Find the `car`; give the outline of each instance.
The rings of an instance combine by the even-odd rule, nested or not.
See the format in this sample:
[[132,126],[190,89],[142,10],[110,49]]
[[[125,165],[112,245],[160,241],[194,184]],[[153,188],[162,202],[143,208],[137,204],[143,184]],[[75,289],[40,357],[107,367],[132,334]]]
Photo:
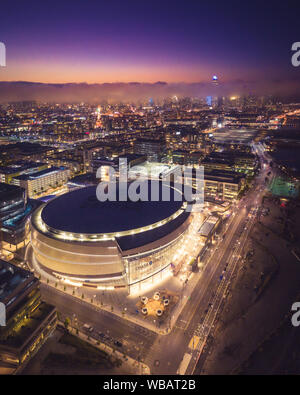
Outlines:
[[117,347],[121,347],[124,345],[119,341],[114,341],[114,345],[119,346]]
[[91,333],[92,331],[93,333],[94,328],[90,325],[89,324],[85,324],[84,323],[83,328]]

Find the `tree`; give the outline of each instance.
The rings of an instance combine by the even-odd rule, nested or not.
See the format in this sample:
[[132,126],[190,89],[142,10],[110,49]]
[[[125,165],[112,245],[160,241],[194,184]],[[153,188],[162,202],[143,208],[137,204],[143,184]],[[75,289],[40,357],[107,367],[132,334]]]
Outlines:
[[67,331],[70,323],[70,320],[67,316],[64,322],[64,325],[66,329]]

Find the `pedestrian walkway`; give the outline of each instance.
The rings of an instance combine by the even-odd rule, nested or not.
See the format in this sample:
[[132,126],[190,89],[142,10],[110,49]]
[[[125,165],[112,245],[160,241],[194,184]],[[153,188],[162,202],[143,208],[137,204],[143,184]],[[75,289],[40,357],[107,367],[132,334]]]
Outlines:
[[[87,303],[100,310],[109,314],[114,314],[135,324],[143,327],[161,335],[166,335],[170,333],[178,317],[185,306],[189,296],[193,290],[201,276],[201,272],[195,273],[189,272],[186,283],[183,287],[178,278],[170,277],[160,284],[160,289],[169,289],[173,291],[177,290],[180,295],[179,301],[169,313],[169,317],[158,326],[156,320],[151,321],[140,314],[142,313],[137,314],[136,304],[139,298],[134,299],[130,297],[123,291],[117,291],[93,294],[96,292],[85,288],[76,289],[72,286],[58,282],[51,276],[40,268],[37,270],[34,261],[31,256],[32,252],[31,245],[26,252],[26,261],[31,262],[33,271],[40,273],[40,281],[47,286],[51,287],[59,292],[63,292],[79,300],[83,303]],[[177,285],[175,284],[177,280]]]

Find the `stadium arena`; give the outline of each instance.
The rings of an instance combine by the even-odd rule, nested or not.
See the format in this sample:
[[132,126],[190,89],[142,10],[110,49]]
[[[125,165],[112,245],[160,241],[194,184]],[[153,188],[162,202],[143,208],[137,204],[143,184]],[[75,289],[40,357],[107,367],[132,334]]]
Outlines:
[[[162,280],[175,269],[172,259],[183,243],[183,236],[187,231],[191,222],[190,212],[186,211],[186,203],[182,198],[180,192],[159,182],[159,197],[157,201],[150,201],[151,193],[151,182],[146,180],[149,201],[120,201],[118,191],[116,201],[99,202],[96,195],[96,186],[91,186],[75,190],[59,197],[39,207],[32,216],[31,223],[31,244],[33,251],[33,261],[44,271],[60,280],[75,286],[85,286],[100,289],[110,289],[127,288],[129,294],[143,289],[144,285],[156,284]],[[162,193],[170,193],[170,201],[163,201]]]

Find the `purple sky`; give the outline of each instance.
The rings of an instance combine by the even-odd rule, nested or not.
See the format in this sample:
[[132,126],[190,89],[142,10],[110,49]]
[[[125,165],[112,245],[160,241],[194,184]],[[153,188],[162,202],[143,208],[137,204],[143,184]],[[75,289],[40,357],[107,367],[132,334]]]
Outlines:
[[271,5],[256,1],[220,1],[210,2],[198,0],[176,1],[152,0],[146,2],[129,0],[93,1],[56,1],[46,2],[29,0],[22,2],[4,2],[1,6],[0,41],[5,42],[7,49],[7,68],[0,68],[0,81],[18,80],[48,82],[82,82],[95,83],[127,81],[154,82],[160,80],[170,82],[194,82],[209,81],[212,75],[216,73],[223,82],[236,80],[251,81],[275,79],[284,80],[299,80],[300,70],[291,66],[291,44],[300,40],[299,23],[298,19],[299,11],[294,9],[290,0]]

